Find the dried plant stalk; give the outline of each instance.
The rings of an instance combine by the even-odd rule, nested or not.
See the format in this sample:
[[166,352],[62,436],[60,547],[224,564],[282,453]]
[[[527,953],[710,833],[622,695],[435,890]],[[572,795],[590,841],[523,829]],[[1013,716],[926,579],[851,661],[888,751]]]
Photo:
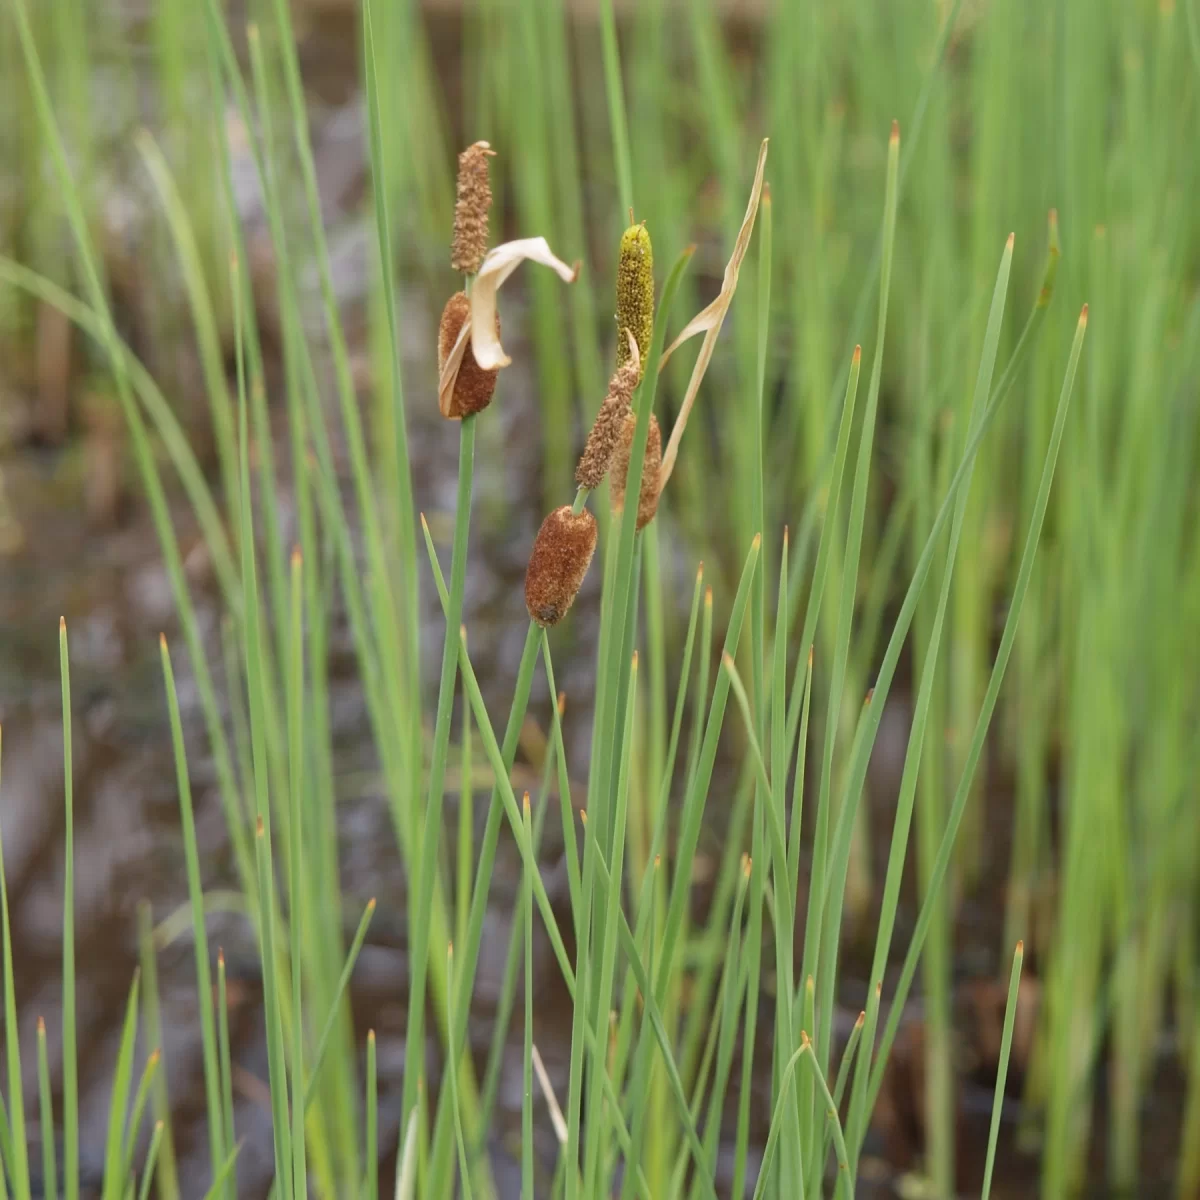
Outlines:
[[469,299],[470,321],[464,324],[448,353],[441,359],[439,375],[439,408],[443,415],[451,416],[451,403],[457,378],[469,346],[475,361],[482,370],[494,371],[512,362],[500,345],[496,301],[496,292],[522,261],[528,260],[550,267],[566,282],[573,282],[578,274],[578,264],[569,267],[553,254],[544,238],[539,237],[504,243],[488,252],[473,282]]
[[543,627],[554,626],[571,607],[588,569],[596,546],[598,533],[595,517],[586,509],[577,514],[568,506],[560,506],[545,518],[534,542],[527,570],[525,585],[526,604],[531,619]]
[[660,489],[665,486],[673,470],[680,442],[697,394],[711,359],[715,343],[737,287],[740,268],[750,242],[761,196],[768,142],[765,138],[761,144],[753,183],[746,211],[717,297],[689,322],[663,354],[660,361],[660,370],[679,346],[701,332],[705,335],[663,458],[659,482]]

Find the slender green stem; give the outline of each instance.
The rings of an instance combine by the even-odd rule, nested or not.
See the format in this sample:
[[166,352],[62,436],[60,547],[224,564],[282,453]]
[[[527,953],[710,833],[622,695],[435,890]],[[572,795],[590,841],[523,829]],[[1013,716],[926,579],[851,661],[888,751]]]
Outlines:
[[42,1190],[45,1200],[57,1200],[57,1158],[53,1111],[53,1104],[44,1019],[38,1017],[37,1042],[40,1125],[42,1144],[43,1172]]
[[[441,829],[445,773],[458,660],[473,476],[476,417],[468,416],[461,421],[458,487],[449,595],[427,801],[423,813],[419,857],[411,865],[417,888],[412,924],[412,978],[406,1038],[406,1062],[413,1064],[423,1062],[425,996],[429,949],[429,930],[437,870],[439,836]],[[401,1113],[405,1120],[416,1104],[417,1071],[406,1071]]]
[[365,1155],[366,1173],[365,1200],[378,1200],[378,1177],[379,1173],[378,1128],[377,1052],[375,1030],[368,1030],[367,1047],[366,1113]]
[[[522,1200],[534,1200],[533,1111],[532,1051],[533,1047],[533,906],[532,886],[527,872],[522,873],[521,907],[524,930],[524,1020],[522,1118]],[[526,793],[522,811],[526,840],[533,840],[529,800]]]
[[1024,943],[1019,940],[1015,948],[1009,983],[991,1119],[983,1182],[980,1200],[989,1200],[997,1144],[1018,1002],[1018,996],[1024,950]]

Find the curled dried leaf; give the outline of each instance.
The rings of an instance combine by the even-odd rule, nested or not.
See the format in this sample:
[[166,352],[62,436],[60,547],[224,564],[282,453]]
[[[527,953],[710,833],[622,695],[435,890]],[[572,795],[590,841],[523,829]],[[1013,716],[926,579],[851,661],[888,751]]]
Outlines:
[[704,338],[662,461],[659,486],[664,487],[672,473],[681,439],[697,394],[711,359],[715,343],[737,287],[741,265],[749,246],[761,198],[768,140],[764,138],[760,147],[753,184],[744,217],[736,239],[733,251],[725,269],[722,285],[717,297],[689,322],[661,356],[660,370],[679,346],[698,334],[703,333]]
[[[446,362],[457,352],[459,356],[458,368],[453,387],[446,397],[447,405],[441,409],[443,416],[455,420],[481,411],[491,403],[498,374],[497,370],[485,371],[478,366],[466,335],[469,330],[470,302],[465,292],[459,291],[450,297],[444,309],[439,326],[438,347],[439,375],[444,371]],[[496,314],[497,334],[499,331],[499,316]]]
[[578,264],[572,267],[564,263],[553,254],[544,238],[538,237],[504,243],[488,252],[472,284],[469,300],[471,316],[447,356],[439,374],[439,409],[448,416],[456,379],[463,362],[468,338],[476,364],[484,371],[494,371],[511,363],[500,342],[497,322],[496,293],[520,263],[527,260],[550,267],[567,283],[573,282],[578,274]]

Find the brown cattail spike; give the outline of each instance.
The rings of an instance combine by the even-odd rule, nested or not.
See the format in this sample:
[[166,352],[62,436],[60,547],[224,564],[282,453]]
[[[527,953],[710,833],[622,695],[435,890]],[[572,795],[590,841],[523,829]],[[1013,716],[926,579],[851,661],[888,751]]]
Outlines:
[[457,193],[450,265],[457,271],[467,274],[475,274],[479,269],[488,250],[488,218],[492,198],[490,186],[488,158],[494,155],[487,142],[479,141],[460,153],[458,160]]
[[626,333],[632,356],[617,370],[610,381],[608,393],[597,414],[576,472],[576,481],[579,486],[590,490],[598,487],[609,470],[622,435],[623,426],[640,373],[640,354],[632,334]]
[[650,236],[644,224],[632,224],[621,237],[616,284],[616,313],[618,332],[616,362],[619,369],[631,358],[624,330],[630,330],[637,343],[643,363],[649,351],[653,327],[654,301],[653,254]]
[[[485,371],[478,366],[469,343],[470,334],[468,330],[468,340],[454,385],[449,410],[445,415],[451,419],[457,419],[479,412],[490,404],[495,388],[498,370]],[[470,301],[465,292],[460,291],[451,296],[444,308],[439,327],[438,346],[438,367],[440,376],[460,334],[470,318]],[[499,316],[497,312],[496,327],[499,334]]]
[[596,547],[598,530],[594,516],[585,509],[576,515],[569,506],[562,506],[552,511],[544,520],[535,540],[528,565],[525,584],[525,598],[530,618],[542,627],[554,626],[570,608],[582,583]]
[[[661,463],[661,434],[656,418],[650,414],[639,499],[636,527],[641,530],[655,517],[659,499],[659,478]],[[611,467],[610,485],[612,506],[616,512],[624,508],[627,477],[636,427],[636,416],[630,411],[626,416]]]

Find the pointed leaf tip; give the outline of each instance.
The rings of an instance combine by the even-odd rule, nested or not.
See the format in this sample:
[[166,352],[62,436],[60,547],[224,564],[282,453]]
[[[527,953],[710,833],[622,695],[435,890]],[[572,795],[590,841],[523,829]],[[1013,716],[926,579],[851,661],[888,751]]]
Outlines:
[[1023,956],[1024,950],[1024,944],[1023,940],[1018,940],[1015,949],[1015,954],[1018,956]]
[[1086,325],[1088,320],[1089,311],[1089,307],[1086,302],[1082,307],[1080,315],[1079,322],[1082,325]]
[[898,120],[893,119],[890,135],[890,141],[893,143],[897,143],[900,138],[900,128]]

